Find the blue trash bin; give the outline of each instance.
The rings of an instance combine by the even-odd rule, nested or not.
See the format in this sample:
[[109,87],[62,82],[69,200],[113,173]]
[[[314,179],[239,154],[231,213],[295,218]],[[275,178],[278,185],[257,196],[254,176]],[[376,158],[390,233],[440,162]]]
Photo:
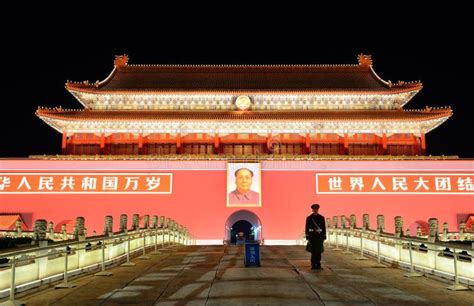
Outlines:
[[252,266],[256,267],[260,267],[260,251],[259,244],[257,243],[246,243],[245,246],[245,250],[244,263],[246,267],[252,267]]

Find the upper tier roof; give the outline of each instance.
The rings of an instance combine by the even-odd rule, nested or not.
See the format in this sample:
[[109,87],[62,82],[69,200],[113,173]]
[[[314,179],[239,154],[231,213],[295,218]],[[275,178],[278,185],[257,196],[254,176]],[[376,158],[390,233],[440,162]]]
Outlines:
[[398,92],[420,90],[422,86],[420,82],[399,82],[395,84],[383,81],[373,70],[371,56],[360,54],[358,58],[358,64],[350,65],[128,65],[128,55],[116,56],[114,64],[114,69],[106,79],[100,82],[91,83],[87,81],[81,82],[66,82],[66,89],[73,91],[83,91],[99,93],[171,92],[299,92],[330,92],[338,93],[342,92],[361,93],[385,93],[389,94]]

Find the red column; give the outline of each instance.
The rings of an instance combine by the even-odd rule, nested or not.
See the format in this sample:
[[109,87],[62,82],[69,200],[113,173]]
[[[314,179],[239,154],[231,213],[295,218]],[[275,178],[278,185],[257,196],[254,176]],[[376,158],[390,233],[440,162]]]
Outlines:
[[142,154],[143,146],[143,138],[142,133],[139,133],[138,140],[138,154]]
[[73,133],[70,140],[70,144],[72,145],[72,150],[70,152],[72,151],[72,154],[77,154],[75,148],[76,150],[75,145],[75,141],[76,135]]
[[215,133],[214,138],[214,154],[218,154],[219,150],[219,140],[218,133]]
[[105,138],[104,133],[101,133],[100,138],[100,154],[104,154],[105,142]]
[[311,140],[310,138],[310,134],[308,133],[306,133],[305,146],[306,150],[306,154],[310,154],[311,151],[310,146],[311,145],[310,140]]
[[387,154],[387,137],[386,133],[383,133],[382,140],[382,150],[383,148],[382,154],[385,155]]
[[349,138],[347,133],[344,133],[344,155],[348,155],[349,153]]
[[318,154],[319,154],[320,149],[319,149],[321,145],[321,135],[320,133],[316,133],[315,149],[315,153]]
[[180,154],[182,153],[182,145],[181,147],[182,141],[181,135],[182,134],[178,133],[176,139],[176,144],[177,152],[175,153]]
[[62,151],[62,154],[66,154],[67,144],[67,136],[66,132],[63,132],[62,135],[62,143],[61,147]]
[[272,146],[272,133],[268,133],[267,135],[266,144],[266,149],[268,154],[270,154],[274,151],[269,147]]
[[417,138],[416,136],[412,134],[413,151],[413,155],[418,155],[419,153],[419,148]]
[[421,155],[426,155],[426,144],[425,133],[421,133]]

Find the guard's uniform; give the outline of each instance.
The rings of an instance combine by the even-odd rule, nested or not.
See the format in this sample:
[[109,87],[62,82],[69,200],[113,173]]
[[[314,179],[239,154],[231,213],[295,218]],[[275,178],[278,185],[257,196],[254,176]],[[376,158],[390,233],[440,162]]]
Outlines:
[[311,264],[313,269],[317,269],[321,267],[320,260],[321,262],[321,254],[324,250],[323,245],[325,239],[326,241],[326,232],[325,219],[323,215],[317,214],[318,215],[311,214],[306,218],[306,222],[305,231],[306,239],[310,242],[311,246]]

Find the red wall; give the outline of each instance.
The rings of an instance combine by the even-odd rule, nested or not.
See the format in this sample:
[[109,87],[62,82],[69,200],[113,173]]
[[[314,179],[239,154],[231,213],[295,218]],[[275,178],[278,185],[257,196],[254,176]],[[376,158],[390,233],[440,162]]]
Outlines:
[[[57,161],[19,159],[15,160],[0,160],[0,172],[19,170],[44,171],[63,170],[126,171],[149,170],[173,173],[173,194],[150,195],[146,194],[117,194],[113,195],[93,194],[0,194],[0,212],[20,212],[30,225],[33,220],[42,218],[55,223],[80,216],[86,217],[86,227],[90,233],[95,229],[99,234],[103,229],[104,215],[114,216],[114,229],[118,228],[119,216],[124,213],[129,215],[129,225],[133,213],[164,216],[169,217],[186,226],[197,239],[223,239],[226,220],[232,213],[241,209],[226,207],[226,163],[220,161]],[[327,217],[356,214],[358,227],[363,213],[370,214],[371,227],[375,227],[377,214],[385,215],[386,231],[393,232],[393,218],[400,214],[404,219],[404,229],[417,220],[427,220],[432,217],[439,218],[440,224],[448,222],[452,231],[456,230],[456,224],[470,214],[474,214],[474,198],[472,194],[462,195],[370,195],[317,195],[315,185],[315,173],[330,172],[420,172],[473,173],[474,163],[471,159],[450,161],[262,161],[262,207],[246,208],[258,216],[262,224],[262,237],[267,240],[295,240],[303,233],[305,217],[311,212],[309,207],[312,202],[321,204],[320,213]]]

